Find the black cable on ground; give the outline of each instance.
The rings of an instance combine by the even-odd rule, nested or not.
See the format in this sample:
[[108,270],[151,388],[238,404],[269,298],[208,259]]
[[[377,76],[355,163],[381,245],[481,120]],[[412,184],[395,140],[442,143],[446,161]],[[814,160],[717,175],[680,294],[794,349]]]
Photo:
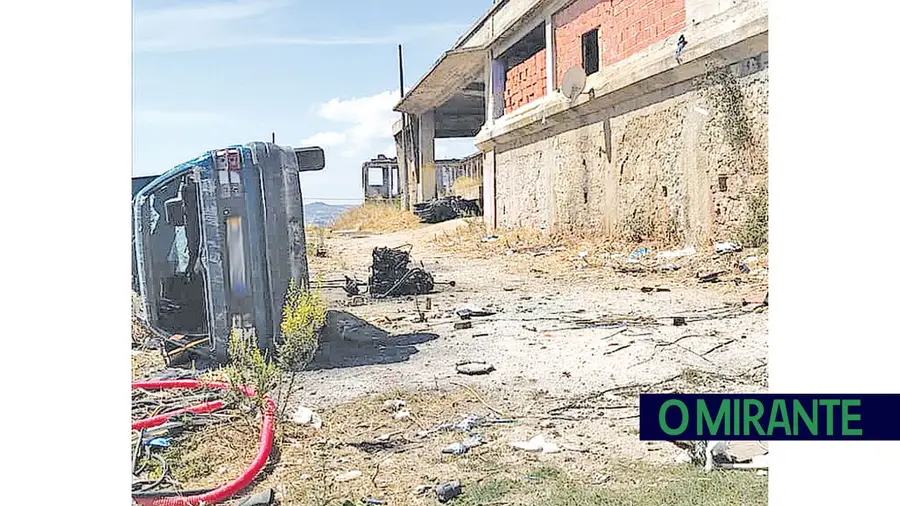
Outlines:
[[196,490],[172,491],[169,490],[152,491],[136,491],[132,492],[132,497],[136,499],[139,498],[145,498],[149,499],[198,495],[210,492],[216,489],[200,489]]

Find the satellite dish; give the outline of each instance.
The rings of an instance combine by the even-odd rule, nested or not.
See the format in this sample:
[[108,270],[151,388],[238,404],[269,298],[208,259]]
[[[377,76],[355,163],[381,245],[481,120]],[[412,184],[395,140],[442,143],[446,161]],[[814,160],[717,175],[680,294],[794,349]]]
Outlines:
[[565,72],[562,79],[561,88],[562,93],[571,101],[575,100],[584,90],[586,83],[586,74],[584,69],[576,66],[571,68]]

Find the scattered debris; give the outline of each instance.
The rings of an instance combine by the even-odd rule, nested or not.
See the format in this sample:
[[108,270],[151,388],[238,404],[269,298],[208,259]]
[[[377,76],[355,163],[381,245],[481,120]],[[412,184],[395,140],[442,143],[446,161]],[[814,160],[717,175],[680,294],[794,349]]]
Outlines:
[[378,298],[392,296],[417,295],[423,295],[431,292],[435,285],[433,277],[423,269],[416,267],[409,268],[410,258],[410,252],[399,248],[376,247],[373,251],[373,260],[371,274],[368,285],[370,295]]
[[310,409],[302,405],[297,408],[292,417],[293,422],[305,426],[309,426],[316,429],[320,429],[323,424],[321,417]]
[[715,244],[715,249],[716,253],[720,254],[724,254],[738,252],[742,250],[742,246],[740,244],[731,242],[721,242]]
[[485,362],[476,361],[460,362],[456,366],[457,373],[468,375],[479,375],[488,374],[495,370],[493,365]]
[[353,296],[348,304],[352,307],[357,307],[362,306],[366,304],[366,300],[364,297],[360,296]]
[[673,325],[676,326],[685,326],[686,324],[686,318],[682,316],[675,316],[677,317],[673,317]]
[[458,482],[457,481],[441,484],[434,488],[436,494],[439,502],[444,503],[462,494],[462,485]]
[[414,490],[414,494],[417,495],[422,495],[426,493],[426,492],[430,490],[434,490],[435,487],[431,485],[418,485]]
[[339,483],[343,482],[347,482],[359,478],[364,474],[358,470],[354,470],[339,475],[334,478],[334,481]]
[[719,276],[726,273],[724,270],[715,272],[703,275],[698,273],[699,283],[715,283],[720,281]]
[[745,274],[749,274],[751,271],[750,267],[748,265],[741,263],[743,264],[736,264],[736,268],[741,272]]
[[628,257],[626,261],[628,263],[638,263],[640,258],[650,254],[652,250],[648,248],[641,248],[632,252]]
[[344,278],[344,283],[342,288],[350,297],[360,295],[359,285],[362,284],[358,281],[345,275]]
[[383,403],[383,410],[391,412],[395,412],[399,410],[403,407],[406,406],[406,402],[402,400],[398,399],[393,399],[387,400]]
[[456,196],[449,196],[434,199],[428,202],[414,204],[414,208],[413,213],[419,218],[421,222],[431,224],[447,221],[461,217],[472,216],[476,216],[481,214],[481,209],[478,200],[470,199],[466,199]]
[[708,472],[715,468],[728,469],[768,469],[768,443],[761,441],[697,441],[689,451],[693,462],[704,467],[704,471]]
[[672,259],[681,258],[686,256],[690,256],[696,254],[696,250],[693,246],[679,250],[670,251],[666,251],[660,252],[657,256],[657,258],[664,259]]
[[364,503],[362,504],[373,505],[384,505],[385,503],[386,502],[377,499],[371,498],[365,498],[360,501]]
[[458,455],[462,455],[466,453],[469,448],[462,443],[454,443],[447,446],[442,449],[442,453],[447,454]]
[[473,317],[481,317],[492,316],[496,314],[496,312],[483,308],[469,305],[461,307],[456,310],[456,314],[463,320],[467,320]]
[[641,291],[645,293],[660,292],[670,292],[671,290],[667,288],[661,287],[643,287],[642,286]]
[[404,409],[401,410],[396,412],[393,417],[394,419],[401,420],[405,419],[410,418],[411,414],[410,410]]
[[273,504],[275,500],[275,489],[269,489],[265,491],[252,496],[238,504],[238,506],[268,506]]
[[445,431],[455,431],[470,432],[474,429],[482,425],[489,424],[501,424],[512,423],[516,421],[515,419],[508,419],[504,418],[498,419],[488,419],[469,414],[460,421],[454,424],[448,423],[439,425],[426,433]]
[[473,325],[474,324],[470,321],[463,321],[459,322],[455,322],[454,325],[454,329],[457,330],[471,329]]
[[529,452],[537,452],[549,454],[552,453],[557,453],[561,451],[559,447],[556,444],[546,441],[543,435],[538,435],[526,442],[516,442],[510,443],[510,446],[514,448]]
[[663,265],[658,268],[662,271],[672,271],[679,270],[680,266],[676,264],[672,263],[668,263]]
[[487,236],[482,238],[481,242],[487,243],[491,242],[495,242],[500,239],[499,238],[498,236],[493,235],[491,236]]
[[442,449],[442,453],[456,455],[462,455],[468,452],[472,448],[486,444],[482,436],[476,434],[471,436],[467,439],[465,441],[451,444]]

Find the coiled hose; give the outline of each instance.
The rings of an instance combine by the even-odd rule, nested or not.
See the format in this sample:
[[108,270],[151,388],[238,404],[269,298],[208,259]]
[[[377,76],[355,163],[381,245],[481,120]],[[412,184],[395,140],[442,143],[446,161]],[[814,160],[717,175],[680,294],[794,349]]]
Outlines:
[[[170,497],[132,497],[141,506],[195,506],[219,503],[239,492],[252,482],[265,465],[271,452],[274,437],[275,403],[270,397],[264,396],[265,409],[263,414],[261,432],[256,456],[243,473],[233,480],[213,490],[195,495]],[[167,380],[169,381],[137,382],[132,384],[133,389],[157,390],[162,389],[195,389],[199,388],[220,389],[230,388],[226,382],[203,382],[196,380]],[[184,412],[199,413],[208,413],[224,407],[223,401],[211,401],[194,406],[132,422],[132,429],[139,430],[159,426],[166,422],[170,417]],[[256,392],[251,388],[242,386],[237,388],[248,397],[256,397]]]

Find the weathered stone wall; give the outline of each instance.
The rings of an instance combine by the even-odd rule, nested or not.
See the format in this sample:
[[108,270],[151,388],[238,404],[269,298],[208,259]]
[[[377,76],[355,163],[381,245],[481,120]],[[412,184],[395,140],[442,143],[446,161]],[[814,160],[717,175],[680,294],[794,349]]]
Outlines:
[[698,246],[739,236],[747,211],[748,197],[757,187],[767,185],[768,127],[768,52],[724,68],[713,70],[703,76],[617,106],[612,117],[529,143],[496,150],[497,223],[502,227],[530,227],[556,231],[587,228],[599,229],[612,237],[633,240],[666,239]]

